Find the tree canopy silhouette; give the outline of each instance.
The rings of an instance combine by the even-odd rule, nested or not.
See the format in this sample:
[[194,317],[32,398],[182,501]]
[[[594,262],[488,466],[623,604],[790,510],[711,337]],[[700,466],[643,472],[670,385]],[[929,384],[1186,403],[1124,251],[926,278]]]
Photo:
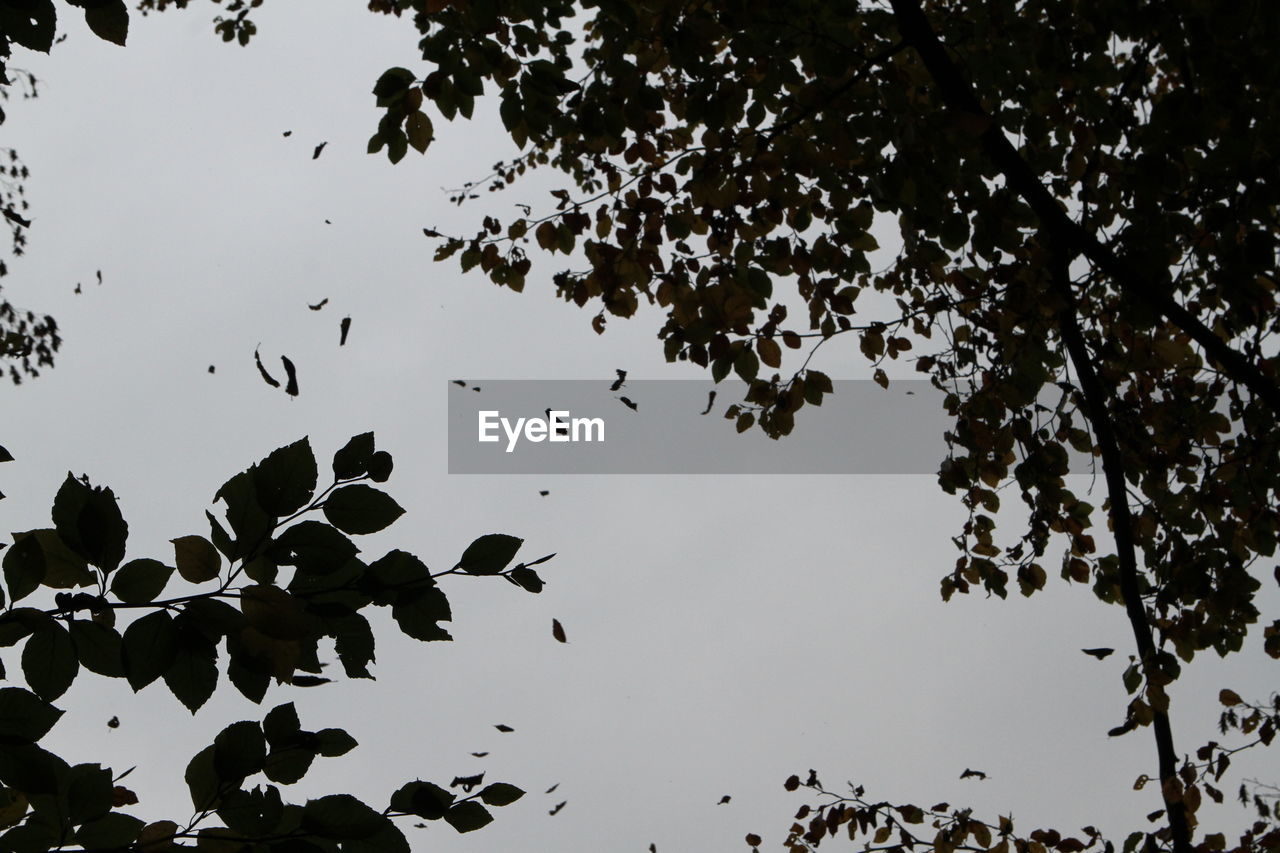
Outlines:
[[[445,257],[519,292],[540,256],[565,256],[552,278],[562,299],[591,310],[595,331],[649,303],[665,313],[659,332],[666,356],[748,382],[747,398],[726,410],[739,426],[782,437],[832,389],[828,378],[797,358],[834,339],[855,342],[884,386],[893,362],[909,365],[947,392],[951,454],[939,467],[939,484],[971,510],[940,592],[1035,595],[1053,572],[1121,609],[1133,635],[1133,661],[1122,677],[1130,698],[1110,734],[1147,730],[1154,739],[1160,810],[1122,843],[1125,850],[1276,849],[1276,811],[1265,808],[1237,840],[1195,831],[1202,796],[1217,800],[1233,751],[1275,738],[1280,702],[1222,690],[1222,730],[1244,740],[1181,751],[1174,738],[1168,687],[1199,653],[1234,654],[1250,639],[1280,658],[1280,620],[1260,612],[1259,594],[1275,552],[1280,478],[1276,239],[1280,8],[1265,2],[1094,3],[1086,12],[1071,2],[712,0],[696,3],[550,0],[369,0],[372,12],[407,17],[421,34],[421,59],[387,69],[372,86],[381,117],[368,148],[395,161],[430,148],[437,121],[472,117],[478,98],[491,97],[521,154],[455,195],[460,204],[541,168],[563,174],[545,210],[486,220],[475,235],[423,229]],[[858,787],[801,810],[786,843],[799,850],[843,832],[880,850],[1111,851],[1099,832],[1018,831],[1008,818],[987,821],[945,803],[931,809],[873,801]],[[28,45],[51,31],[53,0],[3,0],[7,38]],[[230,0],[215,23],[223,40],[247,44],[257,31],[249,16],[262,0]],[[1105,498],[1095,507],[1067,485],[1074,449],[1101,472]],[[123,39],[117,0],[85,7],[98,34]],[[1025,506],[1026,526],[1010,533],[995,527],[1002,494],[1015,493]],[[897,244],[878,256],[880,228],[897,228]],[[187,6],[186,0],[142,0],[144,11]]]

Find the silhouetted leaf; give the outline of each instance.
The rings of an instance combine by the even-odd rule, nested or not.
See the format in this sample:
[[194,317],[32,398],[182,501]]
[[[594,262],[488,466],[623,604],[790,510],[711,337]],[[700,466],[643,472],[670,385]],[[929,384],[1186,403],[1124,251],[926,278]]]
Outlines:
[[327,145],[327,141],[323,141],[316,146],[313,152],[313,160],[318,159],[326,145]]
[[198,584],[218,578],[221,567],[221,560],[217,550],[210,541],[199,535],[189,535],[170,540],[174,547],[176,568],[180,576],[186,581]]
[[370,534],[386,528],[403,514],[404,510],[387,493],[363,484],[355,484],[336,489],[323,503],[323,512],[328,521],[345,533],[356,535]]
[[281,358],[286,374],[287,379],[285,390],[289,396],[297,396],[299,392],[295,366],[288,357],[282,355]]
[[315,833],[323,837],[339,840],[368,838],[382,830],[388,822],[388,818],[349,794],[335,794],[307,801],[302,812],[302,826],[304,830]]
[[434,784],[418,780],[405,784],[392,795],[390,802],[391,810],[417,815],[429,820],[441,819],[456,798],[454,794]]
[[314,304],[308,304],[308,308],[313,311],[318,311],[322,309],[328,303],[329,299],[326,297],[319,302]]
[[267,550],[268,555],[278,564],[297,566],[300,570],[315,574],[328,574],[342,568],[348,560],[358,554],[358,548],[347,537],[330,525],[314,520],[306,520],[293,525],[277,537]]
[[172,617],[166,610],[157,610],[136,620],[127,627],[123,633],[122,652],[125,673],[130,686],[136,692],[163,675],[172,664],[176,653],[175,644],[176,640]]
[[332,466],[335,476],[340,479],[349,479],[359,477],[368,473],[369,465],[375,450],[375,438],[373,432],[366,432],[352,437],[334,456]]
[[157,598],[164,589],[173,573],[174,569],[155,560],[143,558],[130,561],[120,568],[113,576],[111,586],[112,593],[123,602],[131,604],[141,604],[150,602]]
[[538,576],[536,572],[526,566],[517,566],[506,575],[511,581],[531,593],[537,593],[541,592],[544,586],[542,579]]
[[498,731],[505,733],[509,733],[515,730],[513,728],[504,724],[496,724],[495,727]]
[[64,712],[27,690],[16,687],[0,687],[0,745],[30,744],[40,740],[52,727]]
[[1101,660],[1105,658],[1114,652],[1114,649],[1110,648],[1093,648],[1091,649],[1082,649],[1081,651],[1086,654]]
[[318,473],[316,460],[308,439],[304,438],[298,441],[275,450],[250,470],[259,504],[268,515],[277,517],[288,516],[305,507],[311,499],[317,485]]
[[492,815],[481,805],[473,801],[464,801],[453,805],[444,813],[444,819],[460,833],[470,832],[481,828],[493,820]]
[[438,622],[451,620],[451,614],[447,598],[441,590],[433,586],[429,587],[404,590],[397,595],[392,606],[392,615],[402,631],[408,636],[425,641],[452,640],[448,632],[439,626]]
[[77,828],[76,833],[76,840],[85,850],[112,850],[126,847],[136,839],[144,826],[144,822],[133,816],[117,812],[112,812]]
[[610,392],[616,392],[622,388],[626,380],[627,374],[626,370],[616,369],[617,378],[610,386]]
[[109,677],[124,677],[124,670],[122,656],[122,637],[115,629],[87,620],[77,619],[70,622],[68,627],[80,664],[90,671]]
[[335,757],[343,755],[358,746],[357,742],[352,736],[342,729],[338,728],[326,728],[316,732],[319,755],[327,757]]
[[470,794],[474,788],[481,784],[485,773],[482,773],[470,776],[462,777],[455,777],[449,787],[461,787],[465,793]]
[[281,384],[277,380],[268,373],[260,357],[259,351],[255,347],[254,355],[255,363],[263,380],[272,387],[279,388]]
[[262,727],[255,721],[240,721],[229,725],[218,734],[214,741],[213,768],[219,779],[226,780],[239,780],[261,771],[266,761],[267,746]]
[[189,624],[185,614],[178,618],[173,661],[163,674],[164,681],[176,698],[194,714],[212,695],[216,688],[218,678],[217,651],[215,643]]
[[114,570],[124,556],[128,531],[127,525],[121,515],[115,496],[109,488],[98,488],[87,485],[69,474],[55,498],[52,516],[59,537],[71,550],[83,557],[90,563],[108,572]]
[[393,468],[393,460],[390,454],[385,451],[377,451],[370,457],[368,472],[371,479],[375,482],[381,483],[386,482],[389,478]]
[[78,825],[99,818],[111,810],[113,802],[113,783],[110,770],[103,768],[96,764],[79,764],[70,769],[67,784],[67,813],[72,823]]
[[638,405],[625,396],[619,397],[619,399],[625,406],[633,411],[638,411]]
[[348,316],[343,318],[340,323],[340,346],[344,346],[347,340],[351,324],[351,317]]
[[66,692],[80,669],[75,647],[67,630],[59,622],[51,621],[33,633],[24,646],[21,659],[23,672],[29,686],[39,697],[48,701],[54,700]]
[[494,783],[485,787],[480,793],[481,800],[487,805],[501,807],[509,804],[521,798],[525,792],[516,786],[506,783]]
[[488,534],[475,540],[468,546],[457,566],[464,572],[479,575],[490,575],[500,573],[514,557],[524,540],[516,537],[503,534]]
[[124,47],[127,38],[129,21],[128,11],[124,0],[105,0],[104,2],[85,5],[85,20],[90,29],[101,38]]
[[554,816],[560,812],[567,803],[567,801],[562,801],[554,806],[548,813],[550,816]]
[[566,643],[567,641],[565,632],[562,625],[557,619],[553,619],[552,631],[554,639],[561,643]]

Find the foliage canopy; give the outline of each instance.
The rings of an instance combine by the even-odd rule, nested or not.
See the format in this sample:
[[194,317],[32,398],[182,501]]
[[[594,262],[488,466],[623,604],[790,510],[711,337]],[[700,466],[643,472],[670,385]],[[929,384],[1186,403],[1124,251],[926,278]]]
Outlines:
[[[1128,837],[1124,849],[1275,849],[1280,839],[1270,810],[1236,840],[1195,834],[1201,796],[1214,798],[1234,747],[1212,742],[1189,754],[1175,748],[1167,687],[1198,654],[1239,652],[1262,617],[1258,598],[1280,529],[1277,237],[1280,8],[1264,2],[1099,3],[1082,12],[1077,3],[951,0],[624,2],[620,0],[370,0],[373,12],[410,17],[421,35],[422,72],[396,65],[372,89],[382,116],[368,148],[399,162],[411,147],[426,153],[436,131],[429,110],[446,120],[472,116],[478,97],[491,96],[522,155],[495,168],[486,185],[498,190],[543,167],[564,174],[550,209],[485,223],[474,236],[425,231],[441,242],[437,253],[519,292],[532,274],[535,247],[567,258],[553,279],[562,299],[592,309],[594,329],[658,305],[665,356],[748,381],[749,395],[726,414],[776,437],[792,432],[800,409],[820,404],[828,379],[813,369],[783,369],[786,352],[853,339],[887,386],[886,361],[908,362],[948,393],[951,450],[938,479],[970,509],[955,566],[941,579],[942,594],[1042,590],[1052,570],[1124,610],[1136,648],[1123,682],[1131,697],[1113,735],[1148,729],[1156,740],[1159,825]],[[1110,850],[1096,831],[1078,839],[1047,829],[1019,835],[1006,819],[982,823],[965,810],[868,802],[860,787],[818,806],[787,840],[796,850],[843,831],[883,849]],[[1269,745],[1280,722],[1280,703],[1222,692],[1223,726]],[[1067,486],[1071,449],[1093,457],[1107,496],[1097,508]],[[256,31],[248,15],[262,0],[230,0],[216,25],[223,39],[246,44]],[[995,514],[1008,491],[1024,503],[1027,526],[1013,536],[997,535]],[[875,269],[878,227],[895,222],[901,247]],[[1269,615],[1256,641],[1280,658],[1280,621]],[[25,8],[53,10],[53,0],[3,0]],[[143,10],[187,5],[186,0],[142,0]],[[14,42],[37,36],[5,25]]]

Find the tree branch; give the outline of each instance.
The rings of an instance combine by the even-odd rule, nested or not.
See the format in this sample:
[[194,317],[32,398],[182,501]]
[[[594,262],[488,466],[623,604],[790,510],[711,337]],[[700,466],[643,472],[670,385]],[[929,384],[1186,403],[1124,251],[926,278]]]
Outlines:
[[1128,293],[1162,314],[1203,347],[1206,354],[1280,415],[1280,385],[1205,325],[1200,319],[1177,302],[1171,290],[1149,283],[1151,276],[1137,269],[1099,242],[1095,235],[1070,218],[1010,142],[997,122],[983,109],[975,93],[938,38],[917,0],[890,0],[900,33],[916,50],[948,107],[980,118],[986,127],[980,139],[986,155],[1001,171],[1009,185],[1029,205],[1061,251],[1067,252],[1067,263],[1082,254]]
[[[1061,333],[1072,363],[1076,369],[1085,404],[1085,413],[1097,439],[1110,506],[1110,514],[1119,567],[1119,583],[1124,605],[1146,677],[1150,682],[1157,674],[1156,649],[1149,615],[1142,601],[1133,531],[1134,527],[1129,508],[1123,457],[1107,411],[1107,393],[1095,370],[1078,321],[1068,268],[1071,253],[1050,242],[1050,266],[1054,289],[1063,302],[1060,318]],[[1161,789],[1176,853],[1188,853],[1191,849],[1191,830],[1180,794],[1173,796],[1164,783],[1172,781],[1176,792],[1181,790],[1177,777],[1177,758],[1168,712],[1154,707],[1152,725],[1156,741]]]

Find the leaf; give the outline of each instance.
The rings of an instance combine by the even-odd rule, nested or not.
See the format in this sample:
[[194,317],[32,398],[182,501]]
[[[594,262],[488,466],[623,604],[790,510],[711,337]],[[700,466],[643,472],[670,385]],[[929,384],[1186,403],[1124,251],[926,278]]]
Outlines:
[[15,603],[29,595],[42,585],[46,570],[43,552],[35,536],[14,534],[15,544],[6,550],[3,560],[3,571],[10,598]]
[[755,380],[758,374],[759,366],[759,360],[754,352],[749,347],[743,347],[738,354],[733,363],[734,370],[740,378],[747,382]]
[[477,575],[488,575],[499,574],[514,557],[524,540],[516,537],[503,534],[488,534],[473,541],[465,550],[458,564],[458,568],[467,573]]
[[59,536],[68,547],[91,563],[108,572],[114,570],[124,557],[128,528],[122,517],[115,497],[110,489],[89,486],[68,473],[67,477],[55,498],[53,509],[53,520]]
[[306,612],[303,602],[283,589],[269,584],[256,584],[242,588],[240,593],[241,609],[249,625],[267,638],[288,641],[314,636],[318,633],[316,617]]
[[85,20],[90,29],[102,39],[121,46],[125,45],[128,33],[129,19],[128,11],[124,0],[106,0],[106,2],[85,5]]
[[769,367],[776,369],[780,367],[782,354],[781,349],[775,340],[761,337],[757,339],[756,348],[759,356],[759,360]]
[[314,574],[328,574],[342,568],[359,550],[347,537],[330,525],[314,520],[306,520],[289,527],[273,541],[267,550],[268,555],[279,564],[297,566],[299,570]]
[[172,664],[175,657],[176,634],[170,614],[164,610],[157,610],[136,620],[127,627],[123,634],[122,653],[126,677],[132,689],[137,692],[164,674]]
[[0,4],[0,30],[14,42],[32,50],[48,53],[52,46],[56,31],[56,14],[52,0],[34,0],[34,2],[19,4],[5,3]]
[[67,807],[68,816],[73,824],[81,824],[103,816],[111,810],[113,803],[113,784],[111,771],[96,764],[80,764],[71,768],[68,778]]
[[214,761],[215,745],[209,745],[196,754],[188,763],[184,775],[194,808],[197,812],[216,807],[218,803],[221,781],[215,769]]
[[450,634],[436,623],[443,621],[451,621],[451,613],[447,598],[441,590],[433,586],[429,587],[404,590],[397,595],[392,607],[392,615],[402,631],[408,636],[424,641],[452,640]]
[[544,583],[534,570],[522,565],[516,567],[509,572],[507,576],[510,580],[529,592],[534,593],[540,593],[544,587]]
[[432,124],[428,116],[419,110],[409,114],[405,126],[408,144],[423,155],[433,139],[434,134]]
[[393,460],[390,454],[385,451],[376,451],[370,459],[369,466],[369,476],[375,482],[382,483],[388,480],[393,468]]
[[374,432],[366,432],[352,437],[334,456],[332,466],[335,477],[339,479],[349,479],[359,477],[368,473],[370,460],[375,451],[374,438]]
[[0,463],[14,461],[14,458],[8,450],[4,446],[0,446]]
[[59,622],[51,621],[35,631],[27,641],[22,654],[22,670],[29,686],[39,697],[52,702],[66,692],[79,670],[79,662],[74,645],[68,632]]
[[505,783],[496,783],[486,786],[480,793],[480,798],[486,805],[501,807],[516,801],[522,797],[525,792],[516,786]]
[[345,346],[348,336],[352,320],[350,316],[343,318],[340,322],[340,346]]
[[496,724],[495,727],[499,732],[506,733],[514,732],[513,728],[504,724]]
[[260,357],[258,348],[255,348],[254,355],[255,363],[262,378],[271,387],[279,388],[281,383],[268,373]]
[[264,718],[262,724],[262,730],[268,744],[274,748],[289,743],[300,730],[300,722],[293,702],[289,702],[274,707]]
[[370,534],[386,528],[403,514],[404,510],[387,493],[363,484],[356,484],[336,489],[324,502],[323,511],[327,520],[343,532],[354,535]]
[[318,159],[327,144],[327,141],[323,141],[316,146],[313,152],[312,160]]
[[418,780],[405,784],[392,795],[390,805],[392,810],[413,814],[429,820],[441,819],[456,798],[454,794],[436,785]]
[[470,832],[481,828],[494,820],[491,813],[481,805],[473,801],[463,801],[450,807],[444,814],[444,820],[460,833]]
[[319,754],[325,757],[335,757],[343,755],[358,746],[358,742],[344,730],[339,728],[326,728],[316,732]]
[[180,576],[185,580],[194,584],[203,583],[218,578],[221,568],[221,561],[218,551],[210,541],[200,535],[189,535],[170,540],[174,547],[176,568]]
[[291,360],[286,356],[281,355],[281,358],[286,374],[287,379],[285,391],[290,396],[296,397],[299,393],[295,367]]
[[368,838],[383,830],[389,819],[349,794],[334,794],[305,802],[300,823],[303,829],[326,838],[337,840]]
[[143,821],[133,816],[117,812],[113,812],[81,826],[76,831],[76,841],[86,850],[114,850],[126,847],[136,840],[144,825]]
[[163,674],[164,681],[176,698],[194,714],[214,693],[218,681],[217,650],[214,642],[203,635],[193,625],[181,624],[189,621],[180,615],[173,661]]
[[1090,649],[1081,649],[1082,652],[1100,660],[1104,659],[1111,654],[1114,653],[1114,649],[1110,648],[1092,648]]
[[5,746],[34,743],[42,738],[53,726],[64,712],[27,690],[16,687],[0,687],[0,744]]
[[68,627],[80,664],[85,668],[95,673],[109,677],[123,677],[125,673],[122,658],[122,636],[114,629],[89,620],[77,619],[70,622]]
[[552,631],[554,639],[561,643],[566,643],[567,641],[564,629],[558,619],[553,619]]
[[1235,691],[1223,688],[1219,694],[1219,701],[1224,706],[1230,707],[1244,704],[1243,700]]
[[316,460],[308,439],[304,437],[298,441],[275,450],[250,470],[259,505],[269,516],[280,517],[291,515],[306,506],[310,501],[317,485],[318,473]]
[[263,769],[267,755],[267,743],[261,726],[255,721],[239,721],[226,727],[214,738],[213,769],[220,780],[239,780],[259,772]]
[[174,569],[155,560],[142,558],[131,561],[120,568],[112,578],[111,591],[120,601],[130,604],[144,604],[155,600],[164,589],[173,573]]

